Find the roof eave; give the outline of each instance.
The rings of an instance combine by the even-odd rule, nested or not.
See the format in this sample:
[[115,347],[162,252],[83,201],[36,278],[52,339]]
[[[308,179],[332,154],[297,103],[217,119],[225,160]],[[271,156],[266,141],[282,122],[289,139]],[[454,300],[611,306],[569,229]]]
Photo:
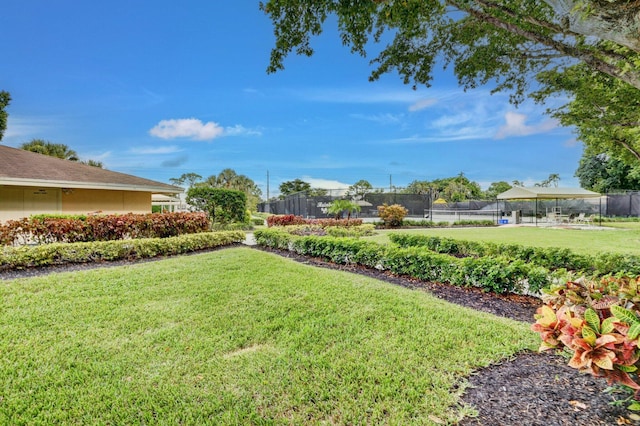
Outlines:
[[61,181],[34,179],[0,177],[0,185],[11,186],[41,187],[56,188],[83,189],[116,190],[143,192],[178,194],[183,192],[183,188],[173,187],[169,185],[165,186],[158,186],[132,185],[89,182],[65,181]]

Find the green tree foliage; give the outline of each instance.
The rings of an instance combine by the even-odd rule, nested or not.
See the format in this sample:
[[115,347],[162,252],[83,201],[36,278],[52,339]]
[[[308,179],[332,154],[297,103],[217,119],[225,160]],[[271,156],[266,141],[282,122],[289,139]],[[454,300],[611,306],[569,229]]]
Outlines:
[[279,186],[280,193],[280,197],[283,198],[289,195],[300,192],[307,192],[311,190],[311,186],[310,183],[303,181],[297,177],[295,180],[282,182]]
[[103,162],[90,159],[85,161],[84,160],[79,163],[95,167],[102,168],[104,167]]
[[187,188],[193,186],[202,179],[202,176],[196,173],[191,172],[189,173],[184,173],[178,178],[170,178],[169,181],[174,185],[180,187],[187,184]]
[[499,181],[497,182],[492,182],[488,188],[485,192],[485,198],[490,199],[496,198],[496,196],[512,188],[512,185],[505,181]]
[[433,75],[433,68],[438,60],[452,65],[460,84],[468,89],[494,81],[496,90],[508,90],[514,102],[520,101],[528,90],[532,76],[544,70],[560,70],[579,61],[594,71],[598,71],[640,89],[640,43],[637,33],[637,16],[640,11],[640,3],[623,1],[577,0],[549,0],[537,2],[521,0],[388,0],[353,2],[337,0],[269,0],[259,5],[273,22],[276,39],[268,71],[273,72],[284,68],[283,61],[291,52],[309,56],[313,54],[310,38],[321,34],[329,16],[335,16],[342,41],[353,52],[365,56],[372,42],[387,44],[372,61],[377,67],[370,76],[373,81],[385,73],[396,70],[406,83],[430,85]]
[[606,193],[618,190],[640,190],[640,174],[638,170],[631,167],[619,159],[606,154],[600,154],[593,156],[583,155],[575,175],[579,179],[581,187],[601,193]]
[[477,182],[471,181],[461,172],[458,176],[440,179],[436,179],[432,181],[413,181],[404,189],[403,193],[409,193],[426,195],[430,194],[432,201],[437,199],[442,198],[449,202],[454,202],[472,199],[480,199],[484,197],[480,186]]
[[354,197],[358,199],[363,199],[366,194],[374,191],[372,184],[366,180],[359,180],[348,188],[347,195]]
[[[262,192],[256,183],[251,179],[245,175],[239,175],[232,169],[228,168],[223,170],[217,175],[210,176],[201,184],[216,188],[232,189],[245,193],[247,198],[247,204],[250,211],[257,211],[257,204],[261,201]],[[192,179],[196,176],[188,176],[187,179]]]
[[544,88],[534,93],[534,98],[541,102],[550,97],[569,96],[573,100],[559,108],[549,110],[552,116],[559,120],[564,126],[573,126],[578,137],[585,145],[588,155],[595,155],[605,152],[631,165],[639,164],[640,160],[640,94],[637,89],[605,74],[595,73],[586,65],[580,64],[569,68],[563,72],[549,71],[539,74],[538,79]]
[[186,202],[198,210],[206,212],[214,224],[242,223],[245,222],[247,205],[247,198],[245,192],[220,188],[215,188],[208,185],[196,185],[188,188]]
[[360,212],[361,208],[358,204],[346,199],[337,199],[332,202],[329,206],[327,210],[328,213],[335,215],[336,219],[340,219],[344,211],[347,213],[347,220],[351,219],[351,214],[356,212]]
[[20,145],[20,149],[37,153],[62,159],[73,161],[79,161],[78,153],[67,146],[68,145],[55,143],[40,139],[34,139],[31,141]]
[[69,148],[67,145],[55,143],[40,139],[34,139],[29,142],[20,145],[20,149],[58,158],[76,162],[94,167],[103,168],[103,163],[99,161],[88,159],[90,160],[80,160],[76,151]]
[[4,91],[0,91],[0,140],[2,140],[5,131],[7,127],[8,115],[6,109],[9,105],[11,101],[11,97],[9,92]]
[[541,187],[558,187],[558,184],[561,179],[559,174],[553,173],[549,175],[549,177],[541,182],[535,184],[534,186]]

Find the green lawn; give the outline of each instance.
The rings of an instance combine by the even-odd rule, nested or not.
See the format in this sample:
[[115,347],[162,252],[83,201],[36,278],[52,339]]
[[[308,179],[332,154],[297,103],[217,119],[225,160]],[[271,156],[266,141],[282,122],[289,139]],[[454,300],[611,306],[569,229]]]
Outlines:
[[392,232],[414,233],[424,235],[431,235],[466,240],[486,241],[534,246],[551,247],[565,247],[580,253],[614,252],[635,254],[640,255],[640,228],[630,229],[564,229],[537,227],[504,227],[452,228],[434,228],[376,231],[377,235],[365,238],[382,243],[389,243],[388,234]]
[[412,291],[358,275],[319,269],[248,248],[236,248],[130,266],[0,282],[0,424],[436,424],[439,420],[451,422],[470,410],[457,406],[461,383],[474,370],[525,349],[535,349],[540,341],[528,325],[452,305],[419,291]]

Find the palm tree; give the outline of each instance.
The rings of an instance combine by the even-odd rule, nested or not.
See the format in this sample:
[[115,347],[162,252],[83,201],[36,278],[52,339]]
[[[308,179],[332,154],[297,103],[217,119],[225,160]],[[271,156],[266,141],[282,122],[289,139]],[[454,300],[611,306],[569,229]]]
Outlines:
[[70,149],[67,145],[54,143],[40,139],[34,139],[28,143],[24,143],[19,147],[21,149],[42,154],[62,159],[73,161],[79,161],[78,155],[75,151]]
[[327,210],[328,213],[336,215],[336,219],[339,219],[344,211],[348,212],[347,213],[347,220],[349,220],[352,212],[360,212],[361,208],[359,205],[349,200],[343,199],[339,199],[333,201],[329,206]]

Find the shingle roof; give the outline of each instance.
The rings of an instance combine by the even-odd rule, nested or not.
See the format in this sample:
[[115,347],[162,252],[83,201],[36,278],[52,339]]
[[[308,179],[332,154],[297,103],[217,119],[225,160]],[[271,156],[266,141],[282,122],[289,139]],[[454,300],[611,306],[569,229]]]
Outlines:
[[31,186],[59,187],[95,189],[107,189],[137,191],[147,191],[161,193],[182,193],[182,188],[147,179],[73,162],[6,146],[0,144],[0,185]]

